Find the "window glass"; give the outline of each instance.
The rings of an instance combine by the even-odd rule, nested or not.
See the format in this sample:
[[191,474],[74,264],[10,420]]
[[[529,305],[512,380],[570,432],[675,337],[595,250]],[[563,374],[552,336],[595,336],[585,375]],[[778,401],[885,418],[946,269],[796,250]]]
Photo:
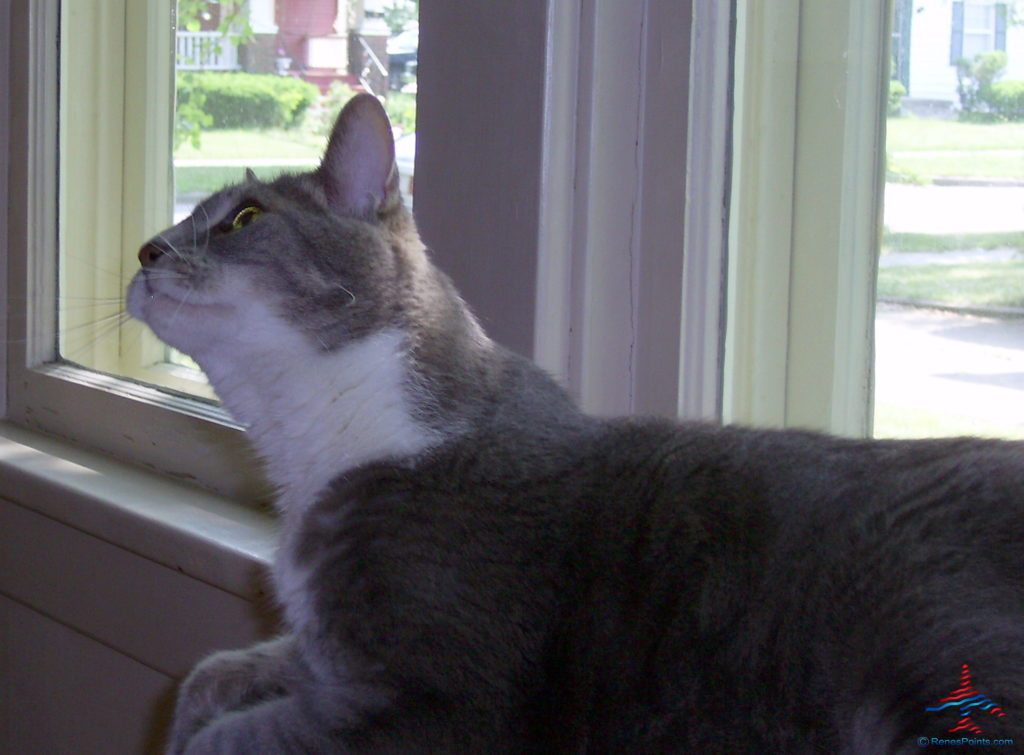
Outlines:
[[[62,4],[61,170],[59,351],[62,359],[102,372],[127,377],[203,398],[214,398],[201,372],[187,357],[163,346],[144,328],[123,315],[123,290],[138,267],[134,253],[147,237],[186,217],[205,196],[243,178],[247,168],[266,181],[285,171],[306,171],[317,164],[336,113],[355,92],[368,91],[382,98],[394,123],[402,188],[411,207],[415,143],[418,0],[357,0],[346,4],[322,3],[320,10],[278,0],[227,3],[214,0],[176,0],[177,28],[167,26],[168,15],[142,10],[147,4],[78,0]],[[70,29],[95,29],[93,34],[70,34]],[[139,45],[117,45],[120,39],[140,40]]]
[[990,4],[980,4],[964,3],[964,35],[963,56],[969,59],[978,54],[992,50],[995,25],[995,6]]
[[1005,109],[993,94],[999,82],[1024,79],[1024,27],[1009,25],[1005,53],[992,53],[997,8],[990,4],[964,3],[963,54],[959,69],[942,54],[956,34],[956,20],[942,0],[920,0],[908,20],[901,52],[910,56],[903,85],[890,84],[890,113],[887,127],[887,175],[876,316],[875,435],[880,437],[967,434],[1024,437],[1024,126],[1020,112]]

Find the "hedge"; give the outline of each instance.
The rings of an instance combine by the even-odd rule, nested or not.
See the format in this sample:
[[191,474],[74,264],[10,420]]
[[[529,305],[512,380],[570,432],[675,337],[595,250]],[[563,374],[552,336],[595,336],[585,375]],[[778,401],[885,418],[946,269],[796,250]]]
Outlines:
[[314,85],[292,77],[243,73],[198,72],[194,73],[179,73],[177,81],[178,103],[198,102],[200,107],[212,120],[207,126],[213,128],[286,128],[298,125],[308,107],[317,100],[320,90]]
[[993,83],[982,94],[982,98],[988,106],[989,111],[994,115],[997,120],[1010,121],[1024,121],[1024,81],[1018,80],[1011,81],[1001,81]]
[[900,115],[901,111],[902,98],[907,94],[907,88],[898,80],[890,79],[889,84],[888,109],[888,115],[893,116]]

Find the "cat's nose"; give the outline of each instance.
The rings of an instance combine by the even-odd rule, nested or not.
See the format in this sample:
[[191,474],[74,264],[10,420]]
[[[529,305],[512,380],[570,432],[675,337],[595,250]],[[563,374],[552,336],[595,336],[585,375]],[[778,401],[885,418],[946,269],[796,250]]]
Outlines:
[[151,242],[142,246],[137,254],[140,262],[143,267],[148,267],[153,265],[164,253],[162,249]]

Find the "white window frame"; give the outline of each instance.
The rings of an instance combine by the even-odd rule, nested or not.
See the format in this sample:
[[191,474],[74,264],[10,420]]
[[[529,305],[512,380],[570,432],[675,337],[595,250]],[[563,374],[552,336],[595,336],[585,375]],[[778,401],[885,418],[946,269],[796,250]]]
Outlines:
[[[721,252],[725,183],[716,167],[725,163],[727,129],[723,128],[728,82],[721,69],[688,96],[716,102],[705,120],[694,122],[687,140],[687,112],[692,106],[682,82],[690,81],[690,18],[695,11],[711,20],[695,51],[721,59],[730,23],[714,1],[602,0],[596,2],[535,0],[485,12],[493,26],[495,13],[507,14],[505,29],[532,20],[531,54],[522,56],[530,104],[512,103],[515,120],[486,124],[491,143],[443,143],[453,120],[484,122],[501,107],[480,108],[481,97],[463,97],[475,77],[449,75],[442,52],[467,48],[476,66],[493,51],[472,49],[475,40],[430,37],[432,33],[454,35],[460,24],[422,23],[421,117],[416,206],[429,244],[472,258],[476,241],[451,186],[453,175],[464,183],[480,178],[478,165],[492,171],[492,187],[469,186],[469,198],[494,197],[508,205],[480,214],[488,238],[518,239],[529,273],[507,315],[526,324],[509,338],[562,378],[588,409],[606,414],[637,411],[714,416],[719,405]],[[221,409],[61,363],[55,363],[56,324],[48,306],[34,306],[30,320],[9,322],[7,419],[205,486],[241,501],[264,491],[240,432]],[[44,0],[13,10],[14,28],[28,32],[12,52],[12,183],[33,189],[10,214],[10,281],[23,281],[37,303],[51,300],[56,278],[51,251],[55,246],[56,46],[58,0]],[[139,202],[125,220],[122,235],[142,241],[148,233],[146,209],[164,200],[125,189],[127,200]],[[131,4],[150,36],[163,33],[165,21],[157,3]],[[129,150],[164,138],[153,131],[160,118],[140,118],[135,135],[125,134]],[[132,71],[126,84],[145,97],[162,98],[161,84],[145,71]],[[687,159],[695,151],[705,161],[700,174],[714,190],[687,191]],[[503,143],[528,164],[522,171],[488,147]],[[507,81],[508,69],[495,59],[492,75]],[[445,12],[444,3],[424,6],[424,14]],[[511,58],[525,40],[509,37]],[[686,244],[710,253],[683,255]],[[488,248],[491,266],[504,264]],[[624,99],[605,96],[610,91],[627,93]]]
[[[9,186],[28,186],[26,194],[12,197],[8,218],[8,278],[14,302],[25,301],[28,317],[12,317],[7,324],[6,417],[10,421],[185,480],[197,480],[210,489],[239,500],[266,498],[266,488],[237,426],[221,408],[57,361],[57,325],[52,303],[56,299],[57,197],[58,50],[56,46],[60,3],[56,0],[12,7],[12,43],[8,82],[11,89]],[[124,181],[122,206],[96,219],[92,228],[62,228],[61,233],[97,234],[97,227],[111,229],[123,254],[130,257],[136,240],[140,242],[160,226],[154,210],[167,200],[169,163],[148,147],[169,143],[167,106],[169,84],[146,67],[124,67],[124,96],[137,98],[138,113],[124,119],[124,131],[109,137],[124,144],[124,152],[137,158],[136,170]],[[161,13],[160,3],[126,3],[127,12],[143,16],[126,21],[143,34],[125,34],[127,44],[160,50],[160,38],[171,44],[170,14]]]

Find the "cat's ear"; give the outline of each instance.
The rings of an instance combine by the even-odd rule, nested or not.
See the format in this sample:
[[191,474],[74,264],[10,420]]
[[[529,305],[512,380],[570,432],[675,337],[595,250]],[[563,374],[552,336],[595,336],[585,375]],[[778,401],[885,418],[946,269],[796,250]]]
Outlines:
[[339,115],[332,131],[326,151],[317,174],[332,209],[339,214],[371,219],[395,205],[399,201],[398,174],[395,162],[395,148],[389,119],[380,102],[371,94],[359,94],[349,101]]

